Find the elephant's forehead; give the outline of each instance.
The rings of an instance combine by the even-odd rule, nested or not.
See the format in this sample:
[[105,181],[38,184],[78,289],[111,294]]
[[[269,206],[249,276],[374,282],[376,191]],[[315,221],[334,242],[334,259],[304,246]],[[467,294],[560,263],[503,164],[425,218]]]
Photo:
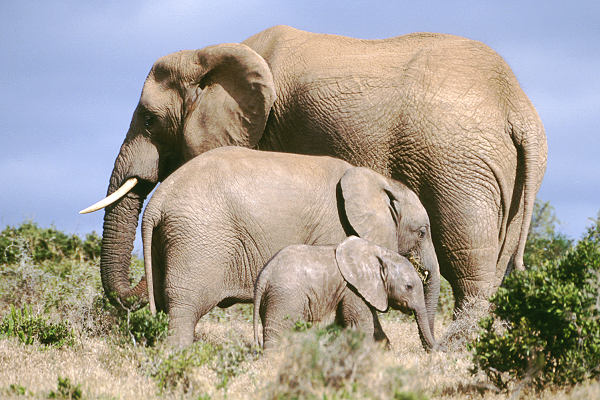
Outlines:
[[178,101],[178,97],[174,91],[170,90],[159,83],[148,80],[144,86],[140,99],[140,104],[150,111],[158,111],[167,107],[175,107]]

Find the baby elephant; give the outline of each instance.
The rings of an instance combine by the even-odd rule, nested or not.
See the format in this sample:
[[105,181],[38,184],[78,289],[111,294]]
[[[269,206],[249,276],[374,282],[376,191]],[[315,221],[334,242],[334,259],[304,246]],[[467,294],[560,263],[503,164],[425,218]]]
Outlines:
[[[318,322],[335,313],[336,322],[342,326],[358,329],[376,340],[388,341],[386,336],[377,337],[376,332],[382,332],[375,311],[385,312],[390,307],[407,312],[411,311],[415,313],[422,344],[427,351],[436,347],[428,319],[421,279],[408,259],[394,252],[357,237],[351,236],[337,246],[291,245],[281,250],[264,266],[256,281],[254,299],[254,334],[256,344],[267,349],[274,346],[280,334],[291,327],[299,320]],[[259,340],[259,316],[263,326],[263,341]]]

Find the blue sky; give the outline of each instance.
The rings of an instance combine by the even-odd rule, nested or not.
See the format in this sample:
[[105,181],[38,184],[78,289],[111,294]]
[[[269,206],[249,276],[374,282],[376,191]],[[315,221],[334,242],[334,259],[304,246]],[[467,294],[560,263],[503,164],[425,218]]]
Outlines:
[[538,111],[545,126],[549,146],[548,169],[538,197],[551,202],[561,222],[560,230],[577,239],[600,209],[600,136],[597,131],[600,126],[600,1],[546,1],[542,3],[522,1],[321,1],[146,1],[60,2],[4,0],[0,6],[0,228],[31,218],[43,226],[53,225],[68,232],[102,231],[103,211],[81,216],[78,211],[104,196],[114,160],[127,130],[145,78],[154,61],[163,55],[183,49],[192,49],[223,42],[238,42],[272,25],[285,24],[315,32],[332,33],[364,38],[383,38],[418,31],[442,32],[465,36],[488,44],[505,58]]

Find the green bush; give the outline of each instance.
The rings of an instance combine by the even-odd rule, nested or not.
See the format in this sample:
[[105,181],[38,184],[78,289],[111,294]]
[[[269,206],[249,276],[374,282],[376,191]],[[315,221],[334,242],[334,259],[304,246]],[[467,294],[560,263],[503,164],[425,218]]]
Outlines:
[[19,384],[10,384],[4,391],[7,396],[11,397],[20,396],[24,396],[33,397],[33,393],[31,391],[27,390],[27,388]]
[[123,334],[131,338],[134,344],[140,344],[144,346],[153,346],[167,337],[168,331],[168,316],[160,310],[156,315],[152,315],[149,309],[146,307],[134,312],[124,314],[120,323],[120,329]]
[[13,263],[21,261],[25,257],[29,258],[34,262],[38,263],[47,260],[57,261],[65,258],[82,260],[93,260],[99,258],[101,245],[101,238],[94,232],[87,235],[84,241],[76,235],[69,235],[54,228],[41,228],[35,223],[30,221],[22,223],[19,227],[7,226],[0,234],[0,263]]
[[[99,268],[99,261],[101,238],[94,233],[88,234],[84,241],[75,235],[69,235],[52,228],[41,228],[31,221],[16,227],[6,227],[0,234],[0,293],[0,312],[7,311],[12,304],[18,308],[28,304],[45,315],[52,315],[61,320],[68,320],[77,332],[94,336],[110,334],[120,321],[120,313],[108,303],[102,287]],[[143,261],[134,256],[131,261],[132,280],[137,283],[143,274]]]
[[506,388],[512,380],[531,380],[538,389],[548,384],[569,385],[600,375],[600,217],[575,247],[559,260],[550,260],[521,272],[514,272],[506,278],[504,285],[492,298],[493,314],[481,321],[482,332],[478,340],[472,344],[476,369],[482,369],[498,387]]
[[532,265],[537,266],[542,264],[547,260],[556,260],[565,255],[567,251],[571,249],[573,245],[573,241],[563,234],[556,231],[558,222],[554,209],[549,203],[536,199],[524,255],[524,264],[528,266]]
[[5,315],[0,326],[0,334],[9,337],[17,337],[22,343],[30,345],[36,342],[45,345],[49,345],[59,348],[66,345],[69,346],[74,343],[74,336],[69,324],[66,321],[58,323],[49,323],[43,316],[32,314],[30,306],[25,305],[22,309],[16,309],[13,305],[9,313]]
[[48,396],[49,398],[54,399],[74,400],[78,400],[82,399],[82,391],[80,383],[76,385],[72,383],[68,377],[62,377],[58,376],[57,389],[56,391],[51,391]]
[[252,345],[243,342],[236,336],[231,338],[218,347],[216,355],[211,367],[217,374],[220,381],[217,387],[226,389],[230,379],[241,374],[245,371],[241,365],[248,360],[256,360],[258,354],[255,350]]
[[191,383],[190,374],[193,368],[205,365],[213,360],[217,354],[218,348],[208,343],[197,342],[192,345],[184,349],[178,351],[165,353],[165,349],[148,349],[148,357],[145,368],[150,376],[154,379],[161,390],[170,389],[181,387],[185,393],[192,387]]

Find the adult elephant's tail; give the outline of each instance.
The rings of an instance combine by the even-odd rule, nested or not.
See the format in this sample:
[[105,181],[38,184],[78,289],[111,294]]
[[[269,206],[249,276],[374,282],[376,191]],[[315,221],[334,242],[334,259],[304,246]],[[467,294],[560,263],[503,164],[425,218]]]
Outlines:
[[254,294],[254,300],[253,321],[254,341],[256,346],[262,348],[264,344],[264,330],[263,333],[263,337],[260,337],[259,333],[260,313],[260,306],[264,290],[264,286],[261,279],[260,273],[256,280]]
[[152,241],[154,228],[158,225],[159,219],[158,215],[153,210],[150,206],[153,202],[151,201],[146,208],[142,222],[142,230],[143,252],[146,280],[148,293],[149,305],[151,311],[154,316],[156,313],[156,305],[154,295],[153,270],[152,269]]
[[[511,128],[511,137],[517,150],[518,158],[523,164],[523,217],[518,244],[514,259],[514,269],[519,270],[524,270],[524,262],[523,260],[526,242],[529,231],[536,196],[540,186],[546,168],[547,156],[547,144],[545,132],[541,121],[532,105],[530,104],[532,112],[529,116],[536,119],[523,121],[520,118],[515,121],[509,121]],[[524,126],[520,124],[524,122]]]

